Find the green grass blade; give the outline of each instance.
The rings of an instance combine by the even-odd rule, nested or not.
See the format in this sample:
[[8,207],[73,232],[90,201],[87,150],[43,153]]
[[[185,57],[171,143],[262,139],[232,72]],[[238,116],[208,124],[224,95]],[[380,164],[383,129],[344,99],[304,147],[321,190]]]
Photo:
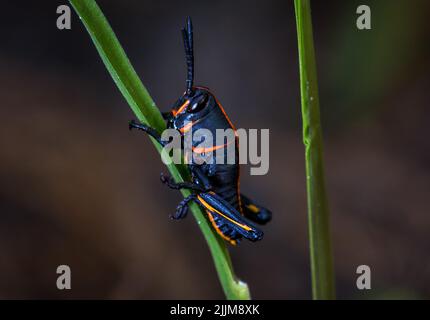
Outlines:
[[[117,86],[127,101],[137,118],[142,122],[154,128],[160,132],[166,128],[160,112],[136,73],[108,22],[97,4],[94,0],[69,0],[81,19],[97,49],[100,56]],[[247,284],[237,279],[234,274],[229,254],[224,241],[214,231],[198,206],[194,203],[190,208],[208,244],[224,293],[228,299],[251,299]],[[177,181],[185,181],[189,176],[189,170],[183,165],[170,164],[168,168],[173,178]],[[161,147],[154,141],[157,151],[161,152]],[[186,197],[190,192],[183,189],[182,194]]]
[[329,221],[329,212],[325,188],[323,157],[323,146],[320,117],[317,75],[313,38],[310,4],[310,0],[294,0],[295,9],[299,55],[301,98],[301,102],[303,125],[303,139],[305,147],[308,217],[312,284],[313,299],[335,299],[335,293]]

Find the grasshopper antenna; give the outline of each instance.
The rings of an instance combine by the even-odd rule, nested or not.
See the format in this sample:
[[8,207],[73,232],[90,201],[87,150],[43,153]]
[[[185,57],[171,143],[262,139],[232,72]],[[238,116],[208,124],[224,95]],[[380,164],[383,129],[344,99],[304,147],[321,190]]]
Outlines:
[[186,26],[182,30],[182,35],[184,44],[186,60],[187,68],[186,89],[186,93],[191,95],[193,86],[194,74],[194,65],[193,42],[193,28],[191,18],[187,16],[186,22]]

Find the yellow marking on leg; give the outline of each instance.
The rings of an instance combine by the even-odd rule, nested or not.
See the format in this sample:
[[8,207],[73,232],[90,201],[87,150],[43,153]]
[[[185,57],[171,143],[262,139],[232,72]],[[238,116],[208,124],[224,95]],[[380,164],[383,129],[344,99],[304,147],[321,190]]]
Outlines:
[[248,206],[246,207],[254,213],[259,213],[260,211],[254,204],[253,204],[246,205]]

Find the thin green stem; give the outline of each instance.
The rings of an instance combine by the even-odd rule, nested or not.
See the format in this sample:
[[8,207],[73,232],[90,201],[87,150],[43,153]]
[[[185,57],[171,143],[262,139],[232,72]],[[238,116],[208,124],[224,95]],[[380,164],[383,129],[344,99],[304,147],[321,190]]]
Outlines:
[[[102,11],[94,0],[69,0],[81,19],[97,49],[100,56],[113,79],[139,121],[153,127],[160,133],[166,128],[160,112],[136,73]],[[208,244],[224,293],[228,299],[251,299],[247,284],[237,279],[234,274],[229,254],[224,242],[211,227],[203,212],[197,205],[193,204],[190,208]],[[189,170],[183,165],[172,164],[167,166],[173,178],[177,181],[183,181],[189,178]],[[160,153],[162,148],[153,140],[155,146]],[[187,190],[182,190],[185,197],[191,193]]]
[[329,219],[329,212],[324,179],[323,150],[323,144],[321,128],[316,64],[314,48],[310,4],[309,0],[294,0],[299,54],[301,98],[301,103],[303,123],[303,138],[305,149],[307,192],[309,236],[312,282],[312,293],[314,299],[335,299],[335,293]]

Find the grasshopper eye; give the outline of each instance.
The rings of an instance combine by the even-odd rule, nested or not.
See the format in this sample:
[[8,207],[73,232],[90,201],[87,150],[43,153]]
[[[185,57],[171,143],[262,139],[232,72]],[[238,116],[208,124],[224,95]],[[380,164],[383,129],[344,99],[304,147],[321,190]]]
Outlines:
[[207,95],[203,95],[194,101],[190,104],[189,111],[193,113],[201,111],[206,105],[208,100],[208,96]]

